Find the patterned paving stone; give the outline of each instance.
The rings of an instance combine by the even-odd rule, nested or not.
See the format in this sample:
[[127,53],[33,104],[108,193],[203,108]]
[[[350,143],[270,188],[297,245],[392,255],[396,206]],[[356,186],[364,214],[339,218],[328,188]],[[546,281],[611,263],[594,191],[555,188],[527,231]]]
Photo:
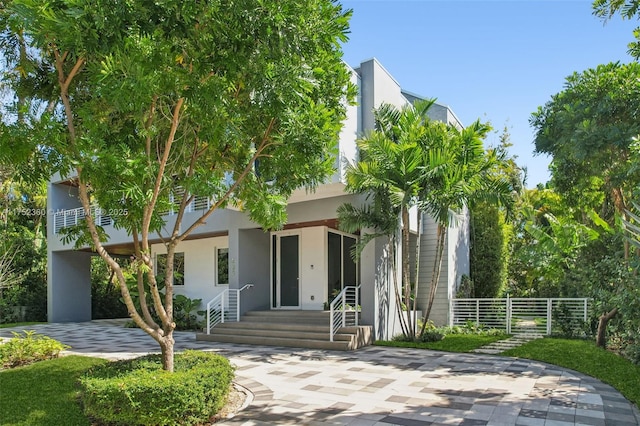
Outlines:
[[[369,347],[353,353],[198,342],[193,333],[177,332],[175,336],[177,350],[194,349],[214,351],[228,357],[236,367],[237,383],[251,391],[253,398],[248,407],[223,425],[400,425],[563,426],[570,425],[615,426],[640,425],[638,410],[613,388],[585,375],[539,362],[478,354],[461,354],[394,348]],[[121,328],[118,323],[93,322],[78,324],[43,324],[28,327],[72,346],[69,352],[115,359],[127,358],[158,351],[155,342],[141,330]],[[0,329],[0,337],[11,337],[11,329]]]

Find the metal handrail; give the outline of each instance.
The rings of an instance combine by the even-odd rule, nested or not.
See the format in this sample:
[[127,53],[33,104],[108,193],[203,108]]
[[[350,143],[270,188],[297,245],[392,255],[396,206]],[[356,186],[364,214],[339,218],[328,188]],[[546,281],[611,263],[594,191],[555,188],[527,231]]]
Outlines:
[[345,286],[342,290],[334,299],[330,305],[330,341],[334,342],[334,336],[340,328],[347,326],[350,319],[356,327],[359,323],[359,314],[361,310],[359,296],[360,286]]
[[253,287],[253,284],[247,284],[239,289],[225,289],[210,301],[206,304],[206,318],[207,322],[206,329],[206,334],[210,334],[211,329],[219,324],[226,322],[240,322],[240,295],[243,290]]

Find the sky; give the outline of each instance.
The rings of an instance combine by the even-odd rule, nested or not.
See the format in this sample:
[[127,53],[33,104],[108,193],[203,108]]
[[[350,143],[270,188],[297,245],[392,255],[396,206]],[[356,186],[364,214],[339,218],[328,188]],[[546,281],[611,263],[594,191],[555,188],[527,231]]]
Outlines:
[[343,47],[345,61],[353,67],[372,57],[376,57],[405,90],[429,98],[437,98],[438,103],[449,106],[465,126],[478,119],[490,122],[494,130],[487,140],[487,146],[498,144],[500,135],[506,126],[513,146],[509,149],[519,165],[527,168],[527,188],[549,181],[549,156],[534,155],[534,129],[529,126],[530,115],[562,89],[567,76],[609,62],[631,62],[627,45],[633,38],[633,29],[640,23],[615,17],[605,23],[600,18],[593,16],[591,2],[587,0],[467,0],[434,1],[430,0],[344,0],[340,3],[347,9],[353,10],[349,40]]

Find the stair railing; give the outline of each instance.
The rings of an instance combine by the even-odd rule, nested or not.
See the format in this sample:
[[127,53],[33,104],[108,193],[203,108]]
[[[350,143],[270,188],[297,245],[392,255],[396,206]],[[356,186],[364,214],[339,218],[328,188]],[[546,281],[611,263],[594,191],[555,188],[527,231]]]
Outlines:
[[334,342],[334,336],[340,328],[352,325],[356,327],[359,323],[359,315],[361,310],[360,301],[360,286],[346,286],[334,299],[330,305],[330,341]]
[[241,300],[240,295],[243,290],[253,287],[253,284],[247,284],[239,289],[225,289],[210,301],[206,304],[206,334],[210,334],[211,329],[219,324],[227,322],[240,322],[240,302]]

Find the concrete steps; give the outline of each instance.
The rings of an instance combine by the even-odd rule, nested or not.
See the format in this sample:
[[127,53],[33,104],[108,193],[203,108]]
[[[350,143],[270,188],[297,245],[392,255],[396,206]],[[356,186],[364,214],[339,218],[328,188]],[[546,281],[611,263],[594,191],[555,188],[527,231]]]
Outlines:
[[370,326],[353,326],[341,328],[334,336],[334,342],[329,341],[330,335],[329,323],[330,313],[325,311],[251,311],[242,316],[240,322],[228,322],[218,325],[212,329],[210,334],[202,333],[197,333],[196,339],[203,341],[305,348],[336,350],[354,350],[372,343],[372,332]]

